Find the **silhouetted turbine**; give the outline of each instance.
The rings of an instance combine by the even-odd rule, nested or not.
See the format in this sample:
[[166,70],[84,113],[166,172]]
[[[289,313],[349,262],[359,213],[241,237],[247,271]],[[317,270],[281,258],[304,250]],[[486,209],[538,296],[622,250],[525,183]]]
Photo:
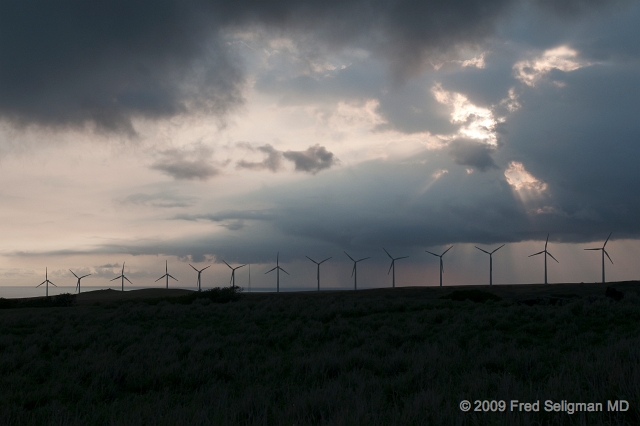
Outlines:
[[193,265],[189,264],[198,274],[198,275],[197,283],[198,291],[201,291],[201,273],[206,269],[210,267],[211,265],[208,266],[200,270],[196,269]]
[[320,288],[320,265],[328,260],[332,258],[333,257],[330,257],[320,262],[317,262],[308,256],[306,256],[308,259],[317,265],[317,289],[319,292]]
[[454,246],[452,246],[447,249],[440,255],[438,255],[429,251],[425,250],[428,253],[440,258],[440,286],[442,286],[442,275],[444,271],[443,263],[443,259],[441,258]]
[[354,276],[354,290],[357,290],[357,263],[364,260],[371,258],[369,257],[363,258],[358,260],[354,260],[346,251],[343,252],[354,262],[354,266],[352,272],[352,276]]
[[488,252],[476,246],[474,247],[481,251],[490,255],[490,285],[492,285],[492,255],[501,248],[506,244],[504,244],[502,245],[491,252]]
[[46,284],[46,295],[48,298],[48,285],[49,283],[57,287],[54,283],[49,280],[48,279],[48,268],[46,268],[45,277],[45,281],[44,281],[37,286],[35,287],[37,288],[44,284]]
[[179,281],[168,273],[168,261],[165,261],[165,275],[162,276],[155,281],[156,282],[162,279],[162,278],[166,278],[166,289],[168,289],[168,279],[171,278],[177,281]]
[[279,251],[277,254],[277,266],[266,272],[264,273],[267,274],[275,270],[276,270],[277,276],[277,292],[279,292],[279,271],[281,271],[281,270],[287,274],[287,275],[291,275],[283,269],[284,268],[279,267]]
[[549,239],[549,235],[548,233],[547,238],[545,244],[545,248],[544,250],[534,254],[533,254],[527,257],[530,257],[545,253],[544,254],[544,272],[545,284],[547,284],[547,255],[549,256],[558,263],[559,263],[556,258],[547,251],[548,239]]
[[392,287],[395,288],[395,261],[402,259],[407,258],[410,256],[406,256],[397,258],[393,258],[386,249],[383,248],[383,249],[387,255],[388,255],[391,260],[391,264],[389,269],[388,274],[392,271],[393,271],[392,280]]
[[125,263],[123,262],[122,272],[120,276],[114,278],[114,279],[109,280],[112,281],[116,280],[120,278],[122,282],[122,286],[121,291],[124,291],[124,280],[126,280],[130,283],[132,284],[132,282],[125,276],[124,275],[124,271]]
[[77,285],[76,287],[78,291],[79,294],[80,292],[80,282],[82,278],[86,277],[91,275],[92,274],[87,274],[83,276],[79,277],[72,271],[69,269],[72,274],[77,278]]
[[232,284],[232,288],[235,289],[235,270],[248,265],[244,264],[235,268],[231,267],[227,262],[223,260],[223,261],[232,271],[230,283]]
[[607,252],[606,253],[605,247],[612,233],[610,233],[605,242],[602,248],[597,248],[583,249],[586,250],[601,250],[602,252],[602,283],[605,283],[605,257],[604,259],[605,254],[612,264],[613,264],[612,260]]

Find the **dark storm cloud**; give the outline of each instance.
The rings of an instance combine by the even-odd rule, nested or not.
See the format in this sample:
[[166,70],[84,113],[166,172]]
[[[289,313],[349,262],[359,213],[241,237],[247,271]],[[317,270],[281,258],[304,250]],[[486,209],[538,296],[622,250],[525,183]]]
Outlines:
[[160,154],[161,158],[152,164],[149,168],[160,171],[172,177],[177,180],[198,180],[205,181],[219,174],[220,170],[213,165],[212,152],[208,147],[198,146],[192,150],[183,150],[173,149],[162,151]]
[[306,151],[287,151],[282,154],[287,159],[294,162],[296,171],[309,172],[307,173],[315,174],[324,169],[327,169],[336,164],[338,161],[331,152],[327,151],[325,147],[318,145],[309,147]]
[[491,168],[498,168],[491,155],[495,148],[484,143],[468,139],[458,139],[451,141],[448,145],[448,151],[456,164],[473,167],[481,171],[485,171]]
[[0,116],[14,123],[81,127],[92,124],[105,131],[135,132],[131,122],[132,117],[160,118],[197,110],[220,117],[241,103],[242,73],[225,38],[229,29],[263,28],[291,36],[309,45],[333,48],[359,46],[372,51],[388,62],[397,75],[407,75],[415,72],[431,57],[448,56],[456,47],[476,44],[492,34],[498,22],[508,14],[515,0],[467,0],[445,1],[402,0],[392,1],[352,0],[343,1],[287,0],[268,2],[249,0],[233,1],[177,0],[114,0],[99,2],[50,1],[37,0],[29,2],[7,1],[0,6]]

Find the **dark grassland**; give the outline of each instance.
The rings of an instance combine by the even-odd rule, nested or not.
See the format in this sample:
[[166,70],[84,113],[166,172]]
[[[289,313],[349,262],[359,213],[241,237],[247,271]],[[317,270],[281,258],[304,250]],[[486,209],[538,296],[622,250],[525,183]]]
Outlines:
[[[37,305],[44,307],[8,306],[0,310],[0,424],[89,425],[93,424],[230,425],[640,425],[640,313],[639,282],[616,284],[625,296],[618,301],[604,295],[606,287],[598,284],[445,288],[404,288],[347,292],[243,294],[233,302],[228,290],[209,297],[183,296],[82,305],[80,297],[73,306]],[[541,413],[462,413],[457,406],[462,399],[541,401]],[[605,413],[546,413],[542,408],[546,399],[604,403]],[[627,399],[631,407],[624,413],[606,413],[606,400]]]

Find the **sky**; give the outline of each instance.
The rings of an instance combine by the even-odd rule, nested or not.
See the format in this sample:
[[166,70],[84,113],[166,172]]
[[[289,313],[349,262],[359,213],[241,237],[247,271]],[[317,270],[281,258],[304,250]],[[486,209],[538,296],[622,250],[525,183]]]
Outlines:
[[[106,286],[123,268],[135,286],[152,286],[163,273],[166,260],[180,287],[194,287],[198,275],[190,268],[213,265],[203,273],[203,287],[228,286],[231,265],[250,264],[252,288],[275,289],[273,268],[279,252],[281,289],[315,289],[317,268],[306,256],[318,261],[331,257],[320,269],[325,288],[353,288],[352,264],[346,254],[366,260],[358,264],[358,288],[391,286],[390,257],[410,256],[396,262],[396,286],[439,284],[439,260],[424,250],[440,253],[453,246],[444,257],[444,285],[488,284],[489,257],[474,246],[490,251],[505,244],[493,257],[494,284],[541,283],[544,278],[543,256],[528,257],[549,245],[549,282],[593,282],[601,280],[601,253],[583,249],[601,247],[608,235],[607,280],[638,280],[640,247],[640,120],[636,119],[640,94],[640,3],[636,1],[570,0],[381,0],[302,1],[140,0],[88,2],[35,0],[31,2],[3,1],[0,8],[0,286],[35,286],[43,280],[45,269],[57,285],[76,285],[70,271],[92,275],[83,281],[84,286]],[[249,266],[236,271],[237,284],[248,288]]]

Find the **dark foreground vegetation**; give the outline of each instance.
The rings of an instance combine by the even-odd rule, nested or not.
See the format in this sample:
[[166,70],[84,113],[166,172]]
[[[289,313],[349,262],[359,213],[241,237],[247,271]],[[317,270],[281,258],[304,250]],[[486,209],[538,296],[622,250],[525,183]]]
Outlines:
[[[0,310],[0,424],[85,425],[97,424],[204,425],[636,425],[640,424],[640,299],[632,282],[607,293],[604,286],[500,286],[476,288],[404,288],[347,292],[252,294],[237,295],[230,288],[202,298],[195,294],[171,298],[89,305],[30,307]],[[458,403],[464,400],[540,401],[540,412],[461,412]],[[604,403],[603,413],[544,412],[544,400]],[[607,400],[628,400],[627,412],[607,412]]]

